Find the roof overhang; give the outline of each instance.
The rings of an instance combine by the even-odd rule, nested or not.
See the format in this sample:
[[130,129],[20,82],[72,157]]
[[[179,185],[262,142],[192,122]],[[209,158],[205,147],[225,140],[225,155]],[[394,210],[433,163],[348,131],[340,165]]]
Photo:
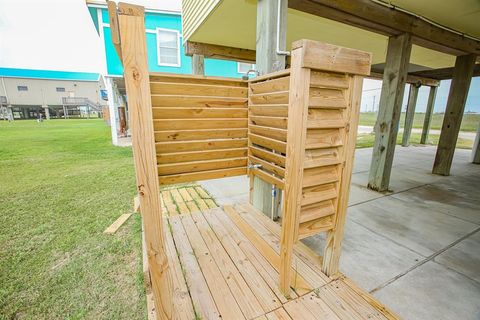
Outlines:
[[[370,52],[374,55],[372,64],[380,66],[385,62],[388,38],[389,34],[399,34],[398,30],[394,32],[388,19],[393,19],[387,14],[401,12],[371,0],[336,0],[290,0],[287,18],[287,50],[293,42],[300,39],[310,39]],[[480,37],[480,30],[477,23],[480,19],[480,2],[468,0],[449,1],[425,0],[390,0],[389,2],[406,7],[414,14],[404,13],[402,23],[404,30],[400,32],[416,32],[416,36],[411,55],[411,73],[452,67],[455,61],[455,54],[463,54],[467,51],[480,51],[480,43],[470,37]],[[257,4],[255,0],[223,0],[218,2],[202,16],[203,21],[195,23],[195,28],[185,35],[184,41],[188,41],[241,49],[256,50],[256,10]],[[444,37],[452,37],[452,46],[463,38],[464,43],[450,50],[444,50],[443,46],[436,46],[426,40],[425,30],[416,28],[418,26],[432,27],[434,31],[444,33]],[[385,8],[386,22],[364,26],[366,16],[370,15],[368,8],[361,10],[356,6],[361,5]],[[321,13],[328,18],[308,13],[315,13],[319,6],[326,3],[335,5],[345,10],[360,10],[356,17],[351,13],[343,11],[344,17],[339,17],[339,9]],[[440,23],[458,31],[447,31]],[[433,12],[429,18],[418,18],[430,13]],[[189,15],[183,19],[199,18]],[[432,39],[439,36],[431,34]],[[189,21],[184,21],[184,25],[188,25]],[[383,31],[379,29],[379,25],[383,26]],[[302,8],[302,11],[291,8]]]

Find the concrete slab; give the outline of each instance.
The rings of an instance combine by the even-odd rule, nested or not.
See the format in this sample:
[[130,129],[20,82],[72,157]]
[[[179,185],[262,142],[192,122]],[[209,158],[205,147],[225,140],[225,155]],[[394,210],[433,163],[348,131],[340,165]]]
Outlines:
[[235,177],[232,177],[220,179],[201,181],[197,182],[204,188],[214,197],[216,201],[219,205],[223,205],[248,202],[249,194],[249,180],[247,176],[239,176]]
[[361,203],[375,199],[385,196],[386,195],[371,190],[369,189],[364,186],[357,185],[352,183],[350,188],[349,201],[349,206],[350,206]]
[[455,270],[480,283],[480,233],[478,230],[475,234],[460,242],[436,257],[435,257],[434,261],[445,266]]
[[374,293],[374,296],[404,319],[433,320],[450,320],[454,319],[471,320],[476,320],[480,319],[480,284],[460,274],[434,262],[430,261],[422,265],[385,287]]
[[[396,243],[365,228],[351,220],[347,220],[340,264],[340,271],[355,281],[361,287],[369,291],[381,285],[401,273],[406,271],[424,258],[420,255]],[[325,234],[321,234],[304,239],[304,243],[322,256],[325,243]]]
[[409,199],[399,199],[394,196],[384,197],[362,204],[357,205],[349,208],[349,217],[359,224],[384,236],[397,243],[425,256],[431,255],[437,251],[442,249],[460,238],[476,229],[478,225],[433,210],[427,205],[423,203],[410,201]]

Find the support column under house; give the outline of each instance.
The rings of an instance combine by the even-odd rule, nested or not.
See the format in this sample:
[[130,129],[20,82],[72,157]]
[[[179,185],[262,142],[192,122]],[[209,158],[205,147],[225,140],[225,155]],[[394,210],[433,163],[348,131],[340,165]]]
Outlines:
[[440,138],[438,145],[432,173],[447,176],[449,175],[454,154],[459,131],[463,116],[466,101],[473,73],[473,69],[475,64],[476,56],[472,54],[457,57],[456,60],[445,113]]
[[368,188],[378,191],[384,191],[388,190],[394,153],[398,130],[405,85],[412,44],[411,36],[407,34],[389,37],[386,61],[381,92],[378,117],[374,128],[375,134],[375,141],[370,169]]
[[428,140],[428,136],[430,128],[434,107],[437,90],[437,86],[431,86],[430,89],[427,105],[422,132],[420,143],[422,144],[426,144]]
[[420,85],[414,84],[410,84],[410,89],[407,107],[403,134],[402,141],[402,146],[405,147],[409,146],[411,133],[413,125],[413,121],[414,119],[416,106]]

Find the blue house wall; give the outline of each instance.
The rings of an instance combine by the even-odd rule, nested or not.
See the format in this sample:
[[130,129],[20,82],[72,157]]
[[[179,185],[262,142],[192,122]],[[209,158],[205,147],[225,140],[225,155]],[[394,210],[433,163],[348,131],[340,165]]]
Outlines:
[[[149,70],[152,72],[163,72],[185,74],[192,74],[191,57],[185,55],[184,48],[182,44],[182,19],[180,14],[153,12],[146,11],[145,16],[146,40]],[[113,45],[109,23],[108,12],[106,8],[88,7],[93,21],[98,33],[101,26],[103,28],[104,42],[107,67],[107,76],[123,76],[123,69],[121,63]],[[157,47],[157,28],[173,30],[180,32],[180,66],[162,66],[158,64]],[[243,75],[238,72],[237,62],[215,59],[205,59],[205,75],[212,76],[235,77],[240,77]],[[99,23],[98,14],[97,10],[101,10],[101,23]]]

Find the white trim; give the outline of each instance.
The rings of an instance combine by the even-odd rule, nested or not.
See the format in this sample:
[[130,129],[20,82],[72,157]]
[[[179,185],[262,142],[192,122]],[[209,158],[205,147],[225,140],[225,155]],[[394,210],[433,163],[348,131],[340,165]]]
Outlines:
[[249,70],[253,69],[256,70],[256,67],[254,63],[238,62],[237,63],[237,73],[244,74],[246,74],[246,72],[241,71],[240,68],[240,64],[249,64],[250,66]]
[[104,65],[102,69],[103,69],[103,75],[107,74],[108,72],[108,66],[106,50],[105,43],[103,26],[103,22],[101,25],[102,19],[102,12],[100,8],[97,8],[97,19],[99,19],[99,30],[98,30],[101,42],[102,53],[103,57]]
[[[157,64],[160,66],[181,67],[181,54],[180,56],[181,47],[180,49],[181,43],[180,45],[181,39],[179,30],[162,28],[157,27],[156,30],[156,40],[157,60]],[[160,31],[173,32],[177,34],[177,59],[178,63],[177,64],[163,63],[160,62],[160,56],[159,39],[159,35],[158,31]]]

